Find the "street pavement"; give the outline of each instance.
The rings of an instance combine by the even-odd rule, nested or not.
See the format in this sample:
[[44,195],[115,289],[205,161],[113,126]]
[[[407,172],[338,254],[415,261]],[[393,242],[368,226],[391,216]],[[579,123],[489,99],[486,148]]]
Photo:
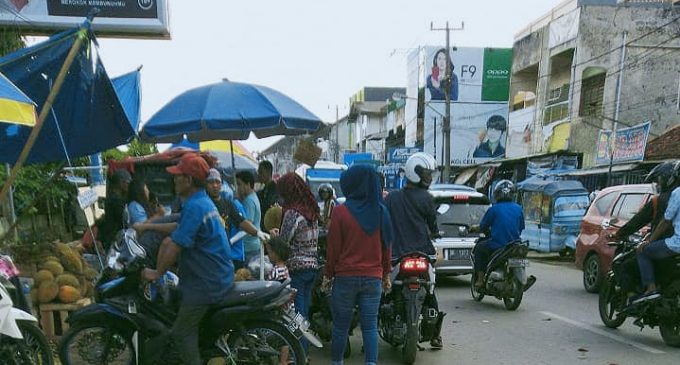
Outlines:
[[[598,295],[585,292],[582,285],[582,273],[574,267],[573,263],[559,260],[551,256],[533,255],[529,273],[537,276],[537,282],[525,295],[521,305],[515,313],[505,310],[502,301],[487,297],[480,303],[472,301],[469,289],[469,276],[446,278],[438,280],[438,296],[440,305],[447,314],[443,327],[444,350],[432,351],[427,344],[423,344],[426,349],[418,353],[416,364],[438,365],[493,364],[602,364],[606,365],[641,364],[680,364],[680,349],[669,347],[664,344],[657,329],[646,328],[642,331],[628,320],[617,330],[608,329],[600,322],[597,305]],[[400,364],[400,351],[381,340],[379,364]],[[353,352],[345,365],[363,364],[360,328],[351,339]],[[311,364],[330,364],[330,343],[323,349],[313,349],[310,354]]]

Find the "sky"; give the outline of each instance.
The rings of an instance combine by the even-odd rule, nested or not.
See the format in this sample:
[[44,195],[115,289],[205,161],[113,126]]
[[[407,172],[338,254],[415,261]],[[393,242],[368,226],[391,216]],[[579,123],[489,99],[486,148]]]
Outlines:
[[[337,105],[340,116],[347,114],[349,97],[365,86],[406,87],[406,55],[411,49],[425,45],[444,45],[446,32],[430,31],[430,23],[442,28],[448,20],[453,28],[465,22],[465,30],[451,33],[451,45],[477,47],[512,47],[514,34],[549,11],[563,0],[488,0],[484,1],[448,0],[354,0],[332,1],[306,0],[251,0],[247,1],[201,0],[170,0],[171,40],[100,39],[101,55],[108,72],[113,77],[129,72],[142,65],[142,123],[175,96],[188,89],[220,81],[224,78],[234,81],[261,84],[281,91],[299,102],[326,122],[335,122]],[[278,137],[259,140],[252,137],[243,144],[252,151],[261,151],[273,143]]]

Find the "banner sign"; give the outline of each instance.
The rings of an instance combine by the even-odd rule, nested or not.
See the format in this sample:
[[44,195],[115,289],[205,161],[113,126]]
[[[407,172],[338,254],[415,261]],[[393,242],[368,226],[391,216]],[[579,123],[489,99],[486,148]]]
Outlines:
[[168,4],[168,0],[0,0],[0,25],[15,27],[22,29],[24,33],[36,35],[50,35],[57,31],[72,28],[82,23],[92,8],[98,8],[100,11],[93,20],[92,27],[98,36],[117,35],[139,38],[161,38],[165,39],[170,38]]
[[[628,128],[617,130],[614,146],[613,163],[633,161],[639,161],[643,160],[650,128],[652,122],[648,121],[639,125]],[[610,160],[610,150],[612,130],[603,130],[599,132],[595,160],[595,165],[600,165],[609,164]]]
[[579,28],[580,8],[574,10],[551,22],[549,28],[549,48],[553,48],[577,37]]
[[405,163],[408,158],[413,154],[422,151],[422,149],[418,147],[399,147],[395,148],[390,148],[389,150],[388,163]]
[[521,157],[531,155],[532,147],[532,143],[534,138],[532,125],[536,110],[536,105],[515,111],[509,113],[509,121],[507,142],[506,149],[506,157],[509,158]]

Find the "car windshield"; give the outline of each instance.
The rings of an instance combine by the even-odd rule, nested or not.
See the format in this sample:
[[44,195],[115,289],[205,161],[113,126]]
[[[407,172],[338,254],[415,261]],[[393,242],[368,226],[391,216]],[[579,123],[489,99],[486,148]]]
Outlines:
[[444,204],[448,205],[449,209],[445,213],[437,215],[437,222],[440,230],[444,232],[444,237],[455,237],[460,235],[459,227],[464,227],[469,228],[474,225],[479,225],[482,218],[490,206],[489,201],[486,197],[470,197],[466,199],[461,199],[457,197],[452,198],[449,197],[445,198],[439,198],[435,199],[436,206],[439,207]]
[[340,187],[340,182],[338,181],[309,181],[308,184],[312,193],[317,200],[317,201],[321,201],[320,197],[318,195],[318,191],[319,187],[323,184],[328,183],[332,185],[335,191],[335,197],[338,198],[344,197],[344,196]]
[[587,195],[579,195],[575,196],[565,196],[559,197],[555,199],[554,208],[554,217],[566,217],[583,216],[588,208],[590,200]]

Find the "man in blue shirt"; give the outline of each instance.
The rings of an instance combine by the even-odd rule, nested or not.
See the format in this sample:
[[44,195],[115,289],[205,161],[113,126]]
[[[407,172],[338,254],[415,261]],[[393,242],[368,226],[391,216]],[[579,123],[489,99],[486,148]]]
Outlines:
[[484,275],[491,255],[497,250],[504,247],[511,242],[520,239],[520,235],[525,227],[524,222],[524,216],[521,206],[513,202],[512,198],[514,191],[514,184],[508,180],[501,180],[494,188],[493,193],[496,203],[490,208],[486,212],[480,223],[480,230],[485,231],[490,230],[490,237],[487,239],[476,244],[473,251],[474,259],[474,269],[476,272],[476,279],[475,286],[480,289],[484,284]]
[[198,341],[198,328],[200,322],[211,307],[224,301],[233,284],[234,269],[230,257],[228,241],[216,207],[206,193],[205,189],[209,168],[205,160],[200,156],[192,154],[184,156],[176,166],[168,167],[167,171],[174,175],[175,191],[184,201],[177,229],[163,241],[158,254],[156,269],[145,269],[142,274],[144,281],[156,281],[172,266],[178,261],[182,299],[176,320],[169,334],[160,336],[149,341],[147,354],[152,355],[161,352],[168,339],[172,339],[184,364],[193,365],[201,364]]
[[[259,231],[262,217],[260,201],[254,191],[255,177],[250,171],[241,171],[236,174],[236,189],[237,195],[245,210],[245,214],[244,218],[250,221]],[[260,240],[257,236],[250,235],[243,238],[245,249],[245,261],[246,265],[253,259],[260,256],[261,245]]]

